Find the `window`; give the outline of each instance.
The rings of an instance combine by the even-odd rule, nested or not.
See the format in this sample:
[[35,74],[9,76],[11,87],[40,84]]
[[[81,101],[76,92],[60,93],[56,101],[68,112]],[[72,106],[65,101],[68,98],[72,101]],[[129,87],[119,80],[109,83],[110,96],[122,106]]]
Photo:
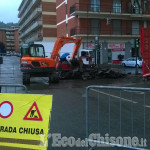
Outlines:
[[147,1],[144,1],[144,11],[147,10],[148,6],[147,8]]
[[113,20],[113,34],[116,35],[121,35],[121,20]]
[[90,56],[94,58],[94,52],[93,51],[89,51]]
[[85,57],[88,56],[88,52],[82,51],[81,53],[81,57]]
[[121,13],[121,0],[113,0],[113,12],[116,13]]
[[21,47],[21,55],[29,55],[28,48],[29,47]]
[[135,61],[137,59],[133,58],[132,57],[131,61]]
[[132,21],[132,34],[135,35],[139,35],[140,34],[140,30],[139,21]]
[[98,12],[100,11],[100,0],[91,0],[91,11]]
[[138,60],[141,61],[142,61],[142,57],[139,57]]
[[36,57],[44,57],[44,50],[42,46],[40,47],[41,46],[35,47],[37,46],[31,46],[30,48],[30,52],[31,56]]
[[91,33],[97,35],[101,34],[100,33],[100,20],[98,19],[91,19]]

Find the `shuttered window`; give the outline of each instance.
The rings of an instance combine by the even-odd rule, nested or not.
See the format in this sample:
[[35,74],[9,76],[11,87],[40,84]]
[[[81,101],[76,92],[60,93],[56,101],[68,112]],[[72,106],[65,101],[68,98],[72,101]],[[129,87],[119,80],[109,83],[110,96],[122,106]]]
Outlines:
[[91,0],[91,11],[98,12],[100,11],[100,0]]
[[121,20],[113,20],[113,34],[116,35],[121,35]]
[[98,19],[91,19],[91,33],[97,35],[95,34],[99,35],[100,33],[100,20]]
[[121,13],[121,0],[113,0],[113,12],[116,13]]

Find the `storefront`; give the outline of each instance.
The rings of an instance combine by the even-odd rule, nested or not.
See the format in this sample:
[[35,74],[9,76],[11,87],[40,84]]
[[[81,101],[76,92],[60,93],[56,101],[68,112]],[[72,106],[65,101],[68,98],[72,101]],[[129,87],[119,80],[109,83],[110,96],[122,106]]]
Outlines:
[[121,43],[119,44],[108,44],[108,63],[118,64],[121,63],[122,59],[124,59],[125,53],[125,44]]

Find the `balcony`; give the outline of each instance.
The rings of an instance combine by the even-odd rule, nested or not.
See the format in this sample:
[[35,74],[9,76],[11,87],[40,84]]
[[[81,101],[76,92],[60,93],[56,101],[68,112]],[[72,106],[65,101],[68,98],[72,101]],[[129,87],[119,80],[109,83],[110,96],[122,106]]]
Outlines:
[[150,11],[145,11],[140,8],[137,7],[133,8],[128,6],[128,5],[124,7],[118,5],[114,6],[98,5],[85,4],[81,3],[79,4],[75,4],[70,7],[70,13],[72,16],[76,16],[76,15],[80,18],[96,18],[103,19],[108,17],[108,14],[111,19],[121,19],[134,20],[150,20]]
[[35,41],[42,41],[43,37],[39,37],[37,35],[27,38],[26,43],[31,43]]
[[26,0],[27,1],[23,1],[23,3],[20,9],[19,10],[18,18],[21,14],[22,14],[25,8],[30,1]]
[[21,17],[21,19],[19,21],[19,26],[20,24],[24,19],[27,15],[28,14],[29,14],[31,9],[38,3],[41,1],[39,0],[33,0],[28,6],[27,8]]
[[39,16],[42,12],[42,8],[36,8],[28,18],[26,21],[24,21],[22,25],[21,25],[19,30],[21,31],[22,30],[30,24],[31,22],[32,21]]
[[7,45],[6,48],[9,49],[14,49],[14,44],[13,46],[9,45]]
[[14,32],[8,31],[6,31],[6,35],[14,35]]
[[7,38],[6,40],[7,42],[16,40],[13,38]]
[[11,32],[8,32],[7,30],[6,34],[9,35],[10,35]]
[[6,46],[7,51],[8,50],[9,50],[13,49],[9,46]]
[[23,32],[20,36],[20,38],[23,38],[32,32],[32,31],[37,29],[38,28],[42,26],[42,21],[36,21],[29,27],[28,28],[28,29]]
[[114,29],[108,28],[110,29],[106,28],[108,29],[104,28],[99,29],[97,28],[88,28],[76,27],[78,28],[74,28],[70,30],[70,34],[71,36],[80,37],[85,37],[89,36],[90,37],[94,37],[96,36],[110,38],[108,37],[119,38],[117,37],[122,38],[135,38],[140,37],[140,33],[139,28],[127,28],[122,30]]
[[8,45],[12,47],[16,45],[14,43],[10,43],[10,44]]
[[14,39],[14,36],[6,36],[6,39]]
[[9,43],[8,42],[6,46],[10,46],[12,44]]

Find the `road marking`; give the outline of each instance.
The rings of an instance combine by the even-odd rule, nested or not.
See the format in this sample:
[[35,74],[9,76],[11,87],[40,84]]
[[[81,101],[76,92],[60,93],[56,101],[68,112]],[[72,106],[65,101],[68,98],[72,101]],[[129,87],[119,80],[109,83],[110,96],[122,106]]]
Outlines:
[[140,91],[135,91],[125,90],[124,91],[132,93],[130,92],[134,93],[143,94],[145,93]]
[[[124,98],[117,96],[109,94],[105,92],[99,91],[94,89],[90,89],[95,92],[96,92],[109,96],[119,99],[121,99],[125,101],[132,102],[132,103],[136,104],[139,103],[132,100]],[[144,105],[145,107],[150,108],[150,106],[148,105]],[[129,92],[128,90],[124,90],[124,91],[128,91]],[[142,92],[139,92],[140,95]],[[134,91],[137,92],[139,91]],[[130,92],[131,92],[131,91],[130,90]],[[143,93],[144,93],[144,92],[143,91]]]
[[131,149],[136,150],[149,150],[147,149],[135,147],[131,147],[126,145],[116,144],[111,143],[107,142],[94,140],[92,139],[88,139],[89,143],[90,142],[101,144],[108,145],[111,147],[111,146],[114,147],[114,146],[119,147]]

